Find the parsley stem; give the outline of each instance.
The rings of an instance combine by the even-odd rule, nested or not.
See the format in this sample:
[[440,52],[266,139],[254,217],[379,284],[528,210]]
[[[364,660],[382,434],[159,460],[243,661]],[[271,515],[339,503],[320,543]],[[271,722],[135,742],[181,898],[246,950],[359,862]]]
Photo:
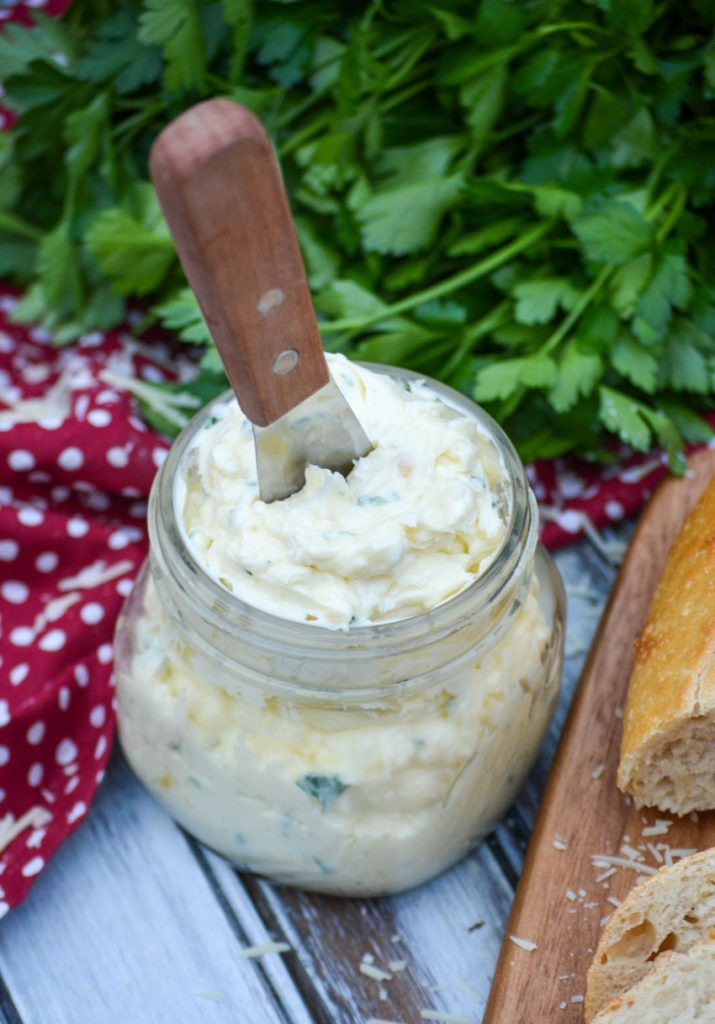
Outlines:
[[676,182],[671,182],[658,197],[648,209],[645,214],[646,219],[652,224],[657,218],[662,211],[671,201],[674,196],[677,195],[682,186]]
[[485,335],[490,333],[508,321],[510,312],[509,303],[503,302],[494,308],[466,329],[457,347],[453,352],[447,363],[437,374],[440,379],[447,381],[450,377],[459,367],[462,361],[471,351],[476,341]]
[[301,130],[291,135],[287,141],[278,147],[279,154],[282,158],[294,150],[298,148],[312,136],[320,132],[330,123],[331,117],[330,111],[326,111],[318,115]]
[[519,238],[491,254],[486,258],[429,288],[409,296],[360,319],[348,319],[319,323],[321,333],[332,333],[358,329],[403,313],[425,303],[435,300],[453,292],[478,279],[485,276],[505,263],[540,239],[550,231],[554,223],[553,219],[540,223]]
[[580,317],[601,289],[613,272],[613,267],[607,266],[602,269],[587,290],[583,292],[569,313],[539,349],[539,354],[546,354],[554,349],[563,339]]
[[433,83],[430,78],[424,78],[405,87],[388,98],[381,102],[381,109],[383,114],[391,110],[426,88],[432,87]]
[[42,232],[38,229],[12,214],[5,211],[0,210],[0,229],[4,230],[16,235],[27,238],[33,241],[39,241],[42,236]]
[[674,183],[678,190],[674,203],[670,211],[656,232],[656,239],[658,243],[662,243],[680,218],[684,210],[687,200],[687,191],[681,183]]

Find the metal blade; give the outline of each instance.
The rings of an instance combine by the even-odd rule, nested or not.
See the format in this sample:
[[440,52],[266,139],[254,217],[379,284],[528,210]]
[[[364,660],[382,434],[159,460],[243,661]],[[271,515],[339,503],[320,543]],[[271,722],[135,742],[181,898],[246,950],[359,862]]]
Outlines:
[[305,469],[307,465],[318,465],[348,475],[355,461],[369,452],[372,446],[365,432],[348,403],[331,377],[329,383],[266,428],[254,426],[254,436],[260,498],[266,502],[286,498],[300,489],[305,481]]

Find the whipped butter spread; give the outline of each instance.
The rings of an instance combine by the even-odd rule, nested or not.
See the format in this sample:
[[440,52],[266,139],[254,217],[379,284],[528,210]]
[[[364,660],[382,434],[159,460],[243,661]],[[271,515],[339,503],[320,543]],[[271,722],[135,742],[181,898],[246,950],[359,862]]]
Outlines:
[[[118,664],[119,728],[125,752],[139,776],[187,829],[245,869],[308,888],[353,895],[392,892],[418,884],[454,862],[496,823],[514,797],[537,752],[552,713],[558,687],[559,645],[554,640],[554,601],[542,555],[536,555],[503,615],[499,636],[485,648],[461,650],[423,686],[396,700],[393,694],[381,704],[377,677],[375,698],[363,706],[328,707],[262,694],[253,680],[237,677],[224,687],[225,664],[195,657],[189,636],[167,611],[150,571],[143,575],[127,616],[131,653]],[[251,430],[233,401],[215,407],[213,421],[190,440],[175,493],[175,509],[195,559],[217,582],[244,602],[283,618],[344,631],[348,644],[356,627],[402,619],[430,610],[467,588],[495,558],[507,532],[509,498],[502,495],[505,471],[494,442],[473,419],[441,401],[426,383],[402,384],[333,356],[330,369],[375,446],[347,478],[310,466],[301,492],[268,506],[258,500]]]
[[440,401],[424,382],[404,383],[360,367],[337,354],[329,357],[331,372],[375,447],[346,477],[316,466],[307,467],[305,486],[290,498],[267,504],[258,499],[252,428],[234,400],[217,410],[217,421],[198,434],[183,477],[177,484],[176,505],[192,553],[206,573],[246,603],[278,616],[333,628],[367,625],[410,617],[432,609],[469,586],[493,560],[507,532],[498,494],[504,471],[493,443],[481,430],[476,421]]

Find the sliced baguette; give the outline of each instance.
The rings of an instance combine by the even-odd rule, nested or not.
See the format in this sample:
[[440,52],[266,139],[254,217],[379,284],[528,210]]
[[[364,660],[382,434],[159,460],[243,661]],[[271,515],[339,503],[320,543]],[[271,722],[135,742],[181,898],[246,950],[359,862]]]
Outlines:
[[585,1003],[585,1019],[587,1024],[617,997],[622,995],[649,973],[656,957],[668,949],[684,953],[715,926],[715,848],[694,854],[660,871],[633,889],[614,912],[605,927],[588,973]]
[[632,795],[638,805],[654,806],[679,814],[715,808],[715,482],[713,478],[688,518],[672,547],[636,647],[625,712],[618,781],[619,789]]
[[685,953],[663,953],[656,960],[652,970],[639,982],[614,1001],[594,1019],[593,1024],[677,1024],[715,1024],[715,929],[708,937],[697,942]]

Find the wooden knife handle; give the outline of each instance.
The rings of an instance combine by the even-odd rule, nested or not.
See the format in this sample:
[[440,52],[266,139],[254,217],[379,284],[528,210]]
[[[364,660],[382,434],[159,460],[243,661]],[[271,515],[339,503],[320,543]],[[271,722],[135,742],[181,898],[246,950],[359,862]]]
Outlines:
[[247,109],[227,99],[212,99],[188,109],[161,132],[150,154],[150,173],[184,271],[199,303],[243,412],[252,422],[265,427],[328,382],[328,371],[290,210],[271,144],[259,120]]

